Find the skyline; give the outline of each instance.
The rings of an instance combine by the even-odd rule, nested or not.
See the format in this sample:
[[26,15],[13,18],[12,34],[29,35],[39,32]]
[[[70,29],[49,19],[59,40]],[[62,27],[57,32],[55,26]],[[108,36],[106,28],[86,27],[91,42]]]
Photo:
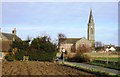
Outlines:
[[48,34],[52,37],[53,41],[56,37],[57,40],[57,34],[59,33],[63,33],[68,37],[75,38],[86,37],[87,39],[87,26],[89,17],[90,9],[92,9],[95,26],[95,41],[100,41],[106,44],[111,44],[118,45],[118,7],[117,2],[100,2],[102,3],[96,2],[71,2],[73,3],[65,2],[57,2],[59,3],[53,2],[30,2],[32,3],[26,2],[4,2],[6,3],[2,3],[2,32],[11,33],[12,29],[15,27],[17,30],[17,34],[20,38],[25,39],[27,39],[28,34],[31,37],[36,37],[43,34]]

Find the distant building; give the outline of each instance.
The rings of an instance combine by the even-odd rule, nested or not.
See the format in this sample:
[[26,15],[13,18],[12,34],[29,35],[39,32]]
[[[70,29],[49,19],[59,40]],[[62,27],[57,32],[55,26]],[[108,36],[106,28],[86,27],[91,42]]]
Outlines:
[[12,33],[4,33],[0,31],[0,52],[1,50],[3,55],[1,56],[4,57],[5,55],[10,53],[11,52],[10,49],[10,45],[11,45],[13,41],[22,41],[16,34],[16,29],[15,27],[13,31],[12,29]]
[[72,52],[76,52],[80,45],[81,46],[85,46],[89,47],[87,46],[91,47],[92,45],[92,43],[84,37],[80,38],[61,38],[59,39],[60,45],[59,47],[61,52],[62,48],[67,49],[65,50],[69,53]]
[[116,51],[116,49],[115,45],[113,45],[109,44],[111,45],[106,45],[104,46],[104,50],[108,49],[107,48],[111,51]]
[[60,52],[62,48],[65,48],[68,53],[72,52],[76,52],[80,45],[81,46],[90,47],[92,51],[93,50],[95,49],[95,43],[94,45],[95,41],[95,29],[93,17],[92,12],[92,10],[90,10],[90,14],[88,24],[88,30],[87,28],[88,32],[88,35],[87,40],[85,37],[79,38],[59,38],[59,50]]
[[115,45],[110,45],[112,44],[108,45],[104,45],[104,51],[107,47],[108,48],[114,47],[115,49]]

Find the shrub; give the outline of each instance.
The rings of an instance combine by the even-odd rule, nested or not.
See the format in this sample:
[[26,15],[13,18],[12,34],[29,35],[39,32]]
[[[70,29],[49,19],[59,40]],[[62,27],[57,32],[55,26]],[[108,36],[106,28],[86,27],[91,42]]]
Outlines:
[[35,60],[36,62],[36,60],[41,61],[52,61],[56,56],[57,50],[57,46],[51,42],[50,38],[46,36],[42,36],[44,37],[39,37],[34,39],[31,44],[30,49],[28,52],[29,59],[31,60]]
[[15,55],[15,59],[18,60],[23,60],[23,56],[25,56],[25,51],[21,50],[22,51],[17,51]]
[[5,57],[6,60],[9,61],[13,61],[14,59],[14,55],[11,54],[7,54]]
[[56,56],[56,54],[58,50],[56,44],[52,43],[50,38],[48,36],[44,36],[42,37],[38,37],[33,39],[30,45],[29,46],[29,42],[27,41],[22,41],[16,42],[18,41],[13,42],[11,46],[11,50],[13,50],[15,51],[12,51],[14,56],[15,56],[15,59],[18,60],[23,60],[23,56],[29,56],[29,60],[31,60],[38,61],[36,60],[41,61],[52,61]]
[[29,42],[27,41],[13,41],[11,45],[10,51],[12,51],[12,55],[14,55],[14,58],[17,60],[23,60],[23,56],[27,55],[27,54],[29,47]]
[[31,60],[38,61],[36,60],[41,61],[51,61],[55,58],[56,54],[56,52],[49,52],[37,51],[29,51],[32,53],[27,56],[29,56],[29,60]]
[[103,47],[95,47],[95,50],[98,51],[103,50]]
[[77,62],[86,62],[90,61],[90,57],[87,57],[89,56],[82,54],[78,54],[80,55],[77,55],[72,58],[69,58],[68,56],[68,61]]

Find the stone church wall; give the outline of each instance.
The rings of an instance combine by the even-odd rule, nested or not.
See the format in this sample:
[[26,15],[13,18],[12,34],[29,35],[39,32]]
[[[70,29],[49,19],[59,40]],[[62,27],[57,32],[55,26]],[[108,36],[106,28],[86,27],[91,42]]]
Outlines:
[[91,47],[92,45],[92,43],[88,40],[86,38],[82,38],[82,39],[76,42],[76,49],[77,51],[80,47],[85,46],[87,49],[87,47]]
[[71,47],[72,49],[73,44],[61,44],[60,46],[60,50],[61,52],[63,47],[69,54],[71,51]]

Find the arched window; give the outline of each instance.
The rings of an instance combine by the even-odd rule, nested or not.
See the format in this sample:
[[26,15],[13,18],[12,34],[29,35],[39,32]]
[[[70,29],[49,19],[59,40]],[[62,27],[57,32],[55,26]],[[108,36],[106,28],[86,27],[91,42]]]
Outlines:
[[85,47],[85,45],[86,44],[82,43],[81,47]]

